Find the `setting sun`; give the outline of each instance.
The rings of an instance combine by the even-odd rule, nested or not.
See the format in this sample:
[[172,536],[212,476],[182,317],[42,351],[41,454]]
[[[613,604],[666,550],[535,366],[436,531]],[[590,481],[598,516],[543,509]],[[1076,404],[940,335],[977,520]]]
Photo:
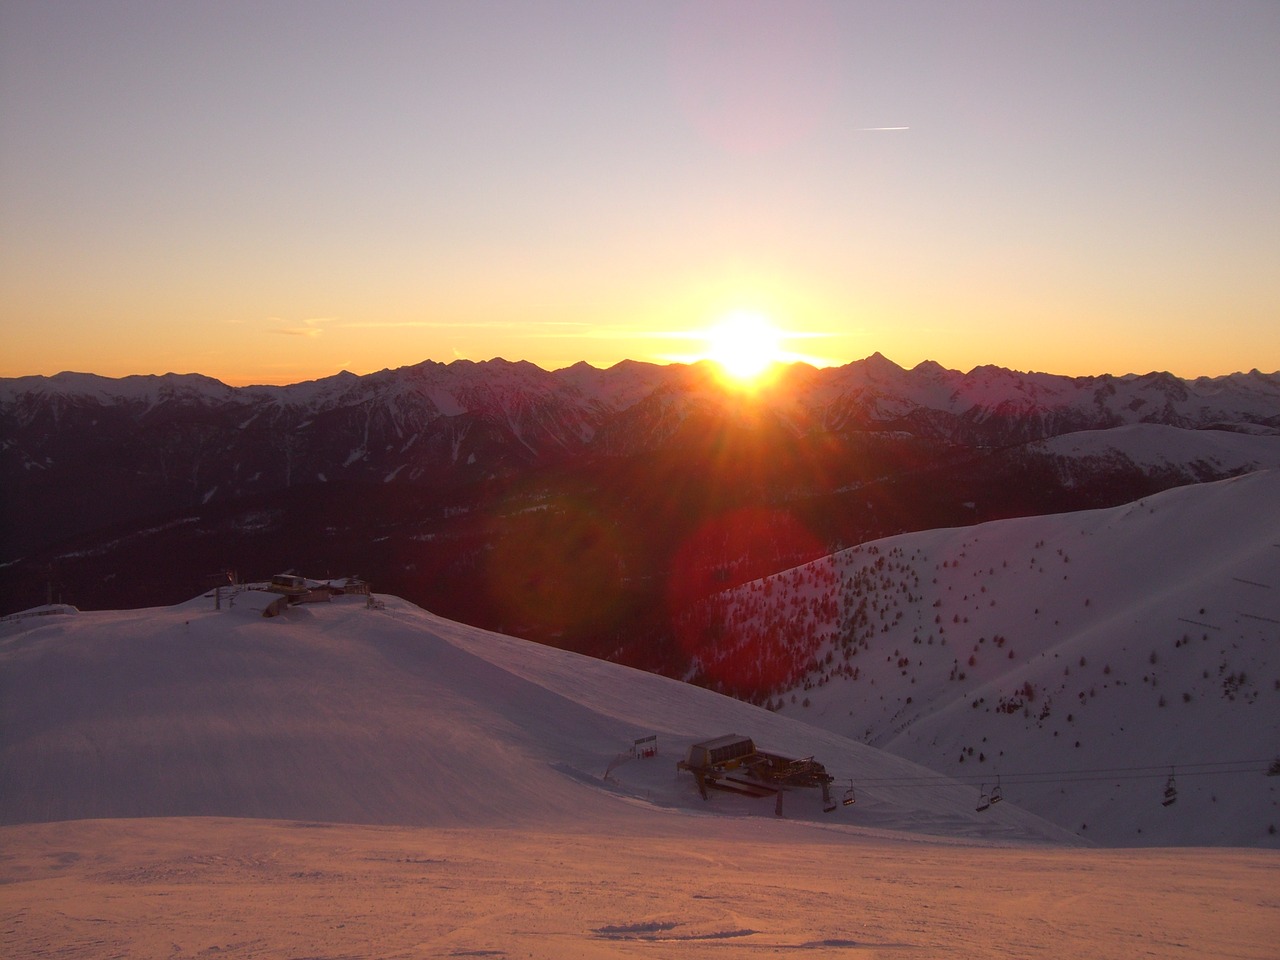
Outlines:
[[726,317],[706,332],[709,358],[720,366],[728,378],[743,383],[751,382],[782,358],[781,344],[784,334],[761,315],[745,312],[736,312]]

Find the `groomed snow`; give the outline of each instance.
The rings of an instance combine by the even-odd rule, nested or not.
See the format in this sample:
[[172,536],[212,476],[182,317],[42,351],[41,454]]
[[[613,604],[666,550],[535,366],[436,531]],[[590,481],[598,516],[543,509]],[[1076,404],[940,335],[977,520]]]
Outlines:
[[564,830],[488,828],[451,829],[328,825],[324,823],[190,818],[78,822],[2,828],[1,909],[6,957],[147,958],[537,958],[541,960],[619,960],[623,958],[857,958],[1127,960],[1134,958],[1274,958],[1278,913],[1275,854],[1258,851],[1098,851],[1039,846],[965,846],[826,831],[789,821],[637,816],[628,825],[601,825],[587,816]]

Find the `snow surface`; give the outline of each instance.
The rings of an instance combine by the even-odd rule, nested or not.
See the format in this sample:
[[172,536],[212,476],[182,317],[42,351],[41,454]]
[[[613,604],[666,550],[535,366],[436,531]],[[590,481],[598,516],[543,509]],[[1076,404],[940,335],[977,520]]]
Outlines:
[[[773,805],[726,794],[703,802],[688,775],[676,777],[674,764],[691,743],[733,731],[754,737],[761,746],[797,756],[816,755],[836,777],[914,778],[932,772],[837,735],[680,682],[447,621],[396,598],[382,598],[382,609],[368,610],[362,598],[293,607],[284,616],[261,620],[224,596],[219,611],[211,594],[172,608],[27,619],[0,625],[4,688],[0,823],[117,817],[226,816],[455,827],[508,823],[559,824],[585,814],[615,820],[639,804],[658,809],[772,818]],[[785,816],[974,839],[1073,842],[1072,835],[1006,804],[994,817],[976,815],[966,790],[868,787],[837,816],[823,815],[816,790],[786,796]],[[662,761],[618,762],[637,738],[657,734]]]
[[1274,958],[1278,913],[1275,854],[1253,851],[1109,851],[953,845],[826,831],[793,822],[635,815],[624,827],[587,818],[558,830],[491,827],[460,830],[336,825],[317,822],[205,819],[87,821],[0,828],[3,937],[6,957],[440,958],[469,957],[595,960],[710,957],[725,960],[780,956],[811,958],[1134,958]]
[[[966,787],[861,784],[933,775],[909,762],[812,726],[685,684],[443,620],[394,597],[371,609],[355,598],[297,607],[274,619],[254,618],[204,596],[172,608],[37,617],[0,623],[0,905],[6,956],[505,957],[759,956],[762,952],[819,956],[1007,957],[1272,956],[1280,911],[1274,851],[1099,851],[1008,802],[978,815]],[[838,776],[859,780],[857,803],[827,815],[811,791],[788,792],[780,819],[771,801],[716,794],[704,802],[674,764],[691,742],[729,732],[751,735],[765,748],[816,757]],[[630,758],[635,739],[657,735],[657,757]]]

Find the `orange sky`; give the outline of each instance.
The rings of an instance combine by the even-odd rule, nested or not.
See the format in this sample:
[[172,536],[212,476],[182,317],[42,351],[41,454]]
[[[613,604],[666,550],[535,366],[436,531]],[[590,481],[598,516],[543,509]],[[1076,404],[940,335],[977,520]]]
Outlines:
[[0,377],[77,370],[107,374],[202,372],[233,384],[280,383],[451,358],[529,360],[543,367],[695,359],[705,347],[696,335],[732,311],[755,311],[794,335],[781,349],[823,363],[845,363],[878,351],[906,367],[930,358],[957,370],[985,363],[1071,375],[1168,370],[1185,377],[1280,366],[1280,55],[1280,4],[1152,1],[1085,7],[1051,4],[663,2],[629,5],[474,3],[313,4],[253,3],[5,5],[0,23]]

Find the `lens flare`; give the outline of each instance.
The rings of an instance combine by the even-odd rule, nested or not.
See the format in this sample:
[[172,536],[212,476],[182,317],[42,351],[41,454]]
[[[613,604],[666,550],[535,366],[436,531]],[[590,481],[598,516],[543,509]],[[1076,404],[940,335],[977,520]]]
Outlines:
[[668,608],[673,612],[673,633],[687,656],[696,663],[704,681],[719,691],[748,699],[765,696],[794,675],[798,667],[782,645],[743,640],[734,628],[733,618],[720,591],[814,559],[827,552],[821,541],[790,513],[765,507],[747,507],[733,510],[704,522],[685,539],[672,559],[667,589]]
[[625,548],[619,540],[618,525],[585,503],[565,498],[541,502],[520,512],[494,519],[498,532],[488,564],[487,587],[493,609],[500,611],[509,630],[520,635],[533,628],[550,638],[594,624],[608,623],[621,603]]

